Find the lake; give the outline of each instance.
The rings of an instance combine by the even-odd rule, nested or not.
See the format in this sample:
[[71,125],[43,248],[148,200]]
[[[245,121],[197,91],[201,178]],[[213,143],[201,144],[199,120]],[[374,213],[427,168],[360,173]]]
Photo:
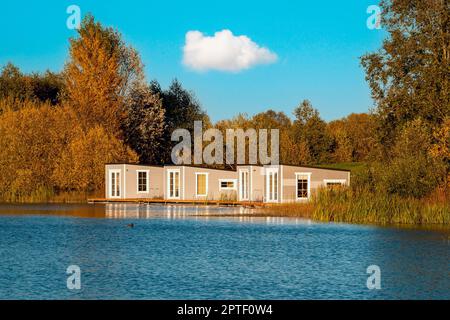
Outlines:
[[[303,219],[235,217],[229,215],[251,212],[242,208],[143,205],[131,204],[90,205],[0,205],[0,299],[450,299],[450,228],[428,229],[384,227],[311,222]],[[81,273],[81,290],[68,290],[66,269],[72,265],[79,266]],[[380,268],[381,289],[369,290],[367,286],[367,268],[373,264]],[[226,217],[208,216],[226,214]]]

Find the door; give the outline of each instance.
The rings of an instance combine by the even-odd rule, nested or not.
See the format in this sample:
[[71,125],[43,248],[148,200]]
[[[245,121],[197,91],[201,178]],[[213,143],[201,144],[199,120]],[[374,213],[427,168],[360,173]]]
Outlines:
[[240,201],[248,201],[249,199],[249,172],[246,168],[245,170],[240,170],[239,177],[240,182],[239,185],[240,186],[239,191],[239,197]]
[[168,199],[180,199],[180,171],[178,170],[169,170],[168,173],[167,189]]
[[266,169],[266,202],[278,202],[279,197],[278,186],[278,169],[276,168],[270,168]]
[[120,170],[110,170],[110,183],[109,194],[110,198],[120,198],[121,196],[121,180],[120,174],[121,176]]

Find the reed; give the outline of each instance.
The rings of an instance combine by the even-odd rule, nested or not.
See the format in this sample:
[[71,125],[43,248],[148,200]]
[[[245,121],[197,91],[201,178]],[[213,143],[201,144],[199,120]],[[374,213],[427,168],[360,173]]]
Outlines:
[[365,189],[356,190],[339,188],[330,190],[321,190],[307,203],[291,203],[274,206],[263,209],[267,215],[282,216],[300,217],[327,222],[340,222],[374,224],[450,224],[450,195],[441,189],[437,189],[433,194],[426,198],[421,199],[409,198],[404,198],[399,196],[373,192]]
[[50,188],[43,187],[39,187],[34,190],[28,194],[23,194],[19,192],[10,191],[10,193],[0,194],[0,202],[7,203],[86,203],[88,198],[94,198],[103,196],[101,191],[93,192],[71,191],[63,191],[57,192]]

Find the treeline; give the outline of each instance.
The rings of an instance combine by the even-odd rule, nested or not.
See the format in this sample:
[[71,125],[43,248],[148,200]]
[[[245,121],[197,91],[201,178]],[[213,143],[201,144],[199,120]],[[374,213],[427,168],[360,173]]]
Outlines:
[[162,89],[157,81],[147,82],[143,72],[143,65],[137,52],[123,42],[120,34],[111,28],[105,28],[91,16],[86,16],[76,38],[70,39],[69,57],[62,73],[25,74],[12,64],[4,66],[0,75],[0,181],[0,198],[4,201],[43,201],[62,193],[79,193],[87,194],[102,193],[104,184],[104,164],[110,162],[139,162],[161,164],[170,162],[170,134],[176,128],[192,128],[195,120],[202,120],[206,125],[210,125],[208,118],[193,94],[182,87],[175,79],[168,89]]
[[64,192],[93,193],[103,194],[104,164],[110,162],[137,162],[157,164],[171,163],[171,149],[176,143],[170,140],[173,129],[184,128],[193,131],[194,120],[202,120],[206,128],[213,126],[222,130],[238,128],[280,129],[280,162],[299,165],[310,164],[363,163],[352,179],[352,191],[370,194],[366,198],[395,196],[421,199],[437,193],[445,195],[447,202],[450,179],[450,75],[449,71],[450,59],[448,2],[437,0],[427,4],[421,1],[399,0],[394,2],[382,1],[383,25],[389,35],[378,52],[365,55],[360,59],[375,102],[373,113],[352,114],[345,118],[326,123],[308,100],[302,101],[289,115],[271,110],[251,116],[240,114],[231,119],[212,124],[193,93],[188,91],[176,80],[165,90],[155,81],[148,82],[143,73],[143,65],[138,53],[124,43],[119,33],[96,22],[92,16],[87,16],[83,21],[77,37],[70,39],[69,57],[62,73],[24,74],[12,64],[5,65],[0,76],[0,198],[9,201],[26,201],[30,199],[45,199]]

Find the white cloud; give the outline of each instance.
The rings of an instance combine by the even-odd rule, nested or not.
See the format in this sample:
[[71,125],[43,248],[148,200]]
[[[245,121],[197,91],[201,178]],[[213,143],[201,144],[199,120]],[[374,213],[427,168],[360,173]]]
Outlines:
[[236,36],[229,30],[226,29],[215,33],[213,37],[205,36],[202,32],[196,31],[190,31],[186,33],[186,41],[183,50],[184,54],[183,61],[184,65],[194,70],[199,71],[217,70],[221,71],[236,72],[252,67],[259,64],[269,64],[277,61],[277,55],[266,48],[259,46],[248,37],[244,35]]

